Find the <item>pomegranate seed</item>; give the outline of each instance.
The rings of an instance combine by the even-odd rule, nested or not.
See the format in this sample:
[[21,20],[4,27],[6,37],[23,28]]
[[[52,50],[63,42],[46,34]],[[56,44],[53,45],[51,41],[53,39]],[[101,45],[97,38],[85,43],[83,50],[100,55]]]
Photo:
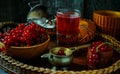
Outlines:
[[64,50],[60,49],[57,54],[57,55],[61,55],[59,56],[65,55]]
[[92,56],[94,59],[98,59],[98,54],[92,54]]
[[92,53],[96,53],[96,49],[92,48],[91,51]]
[[108,49],[107,48],[101,47],[101,51],[104,52]]
[[3,45],[0,49],[1,51],[5,51],[6,49]]
[[92,45],[96,45],[96,42],[93,42]]
[[93,59],[93,56],[91,55],[90,54],[89,59]]
[[89,63],[90,66],[94,66],[94,64],[93,59],[88,59]]

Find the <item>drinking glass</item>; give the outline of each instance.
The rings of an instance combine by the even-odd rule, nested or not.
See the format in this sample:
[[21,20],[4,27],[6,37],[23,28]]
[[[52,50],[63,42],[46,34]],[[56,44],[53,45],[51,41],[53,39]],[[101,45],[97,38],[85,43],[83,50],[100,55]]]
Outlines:
[[57,22],[56,26],[57,34],[57,45],[59,46],[63,46],[67,47],[74,46],[78,44],[78,36],[79,30],[80,16],[80,11],[76,9],[58,9],[57,14]]

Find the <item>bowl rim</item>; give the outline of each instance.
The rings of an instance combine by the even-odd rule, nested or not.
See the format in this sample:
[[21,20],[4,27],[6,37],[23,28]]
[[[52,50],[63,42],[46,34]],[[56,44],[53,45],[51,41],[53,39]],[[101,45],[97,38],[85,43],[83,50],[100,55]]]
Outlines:
[[[55,47],[49,50],[49,54],[50,54],[56,57],[64,57],[62,58],[72,56],[73,54],[72,50],[70,48],[64,47]],[[65,48],[63,49],[68,50],[71,52],[69,55],[58,55],[52,52],[55,50],[58,50],[59,52],[60,49],[61,48]],[[60,48],[57,49],[55,48]]]
[[41,44],[37,44],[32,46],[24,47],[26,46],[22,47],[24,46],[20,47],[14,46],[10,46],[10,48],[33,48],[39,46],[41,46],[49,42],[50,40],[50,36],[48,34],[48,39],[42,43]]
[[[106,10],[98,10],[93,13],[95,13],[100,15],[109,17],[120,18],[119,14],[120,16],[120,12],[118,11]],[[107,14],[107,15],[106,16],[106,14]]]

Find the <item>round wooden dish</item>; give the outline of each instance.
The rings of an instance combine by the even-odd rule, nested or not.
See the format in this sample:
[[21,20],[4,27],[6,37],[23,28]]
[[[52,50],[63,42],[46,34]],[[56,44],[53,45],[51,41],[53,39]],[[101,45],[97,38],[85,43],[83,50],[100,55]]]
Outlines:
[[111,35],[116,38],[120,40],[120,33],[119,35],[120,27],[120,12],[107,10],[97,10],[99,11],[95,11],[93,14],[93,19],[96,24],[98,29],[100,29],[97,31],[102,31],[103,33]]
[[48,39],[44,42],[40,44],[32,46],[26,47],[15,47],[17,46],[5,47],[7,48],[6,53],[8,56],[16,57],[22,59],[33,59],[37,57],[41,54],[46,51],[47,48],[50,41],[50,37],[48,34]]
[[[26,60],[31,59],[33,59],[37,57],[45,51],[46,51],[47,48],[49,44],[50,40],[50,36],[48,34],[48,39],[44,42],[43,43],[32,46],[26,47],[18,47],[14,46],[6,47],[6,52],[5,50],[6,55],[11,56],[16,58],[16,57],[20,59],[28,59]],[[3,22],[1,23],[0,24],[0,33],[3,33],[7,31],[16,27],[18,25],[16,23],[12,22]]]

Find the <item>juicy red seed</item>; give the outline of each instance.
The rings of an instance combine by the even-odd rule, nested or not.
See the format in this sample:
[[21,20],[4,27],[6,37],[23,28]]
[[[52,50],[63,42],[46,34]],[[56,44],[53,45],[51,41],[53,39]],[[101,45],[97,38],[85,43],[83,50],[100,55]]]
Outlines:
[[95,45],[94,47],[93,45],[92,49],[96,49]]
[[15,34],[11,36],[14,38],[17,38],[17,35]]
[[3,45],[0,49],[1,51],[5,51],[6,49]]
[[88,59],[89,65],[94,66],[94,64],[93,59]]
[[93,42],[92,45],[97,45],[97,46],[103,42],[101,41],[96,41],[98,42]]
[[21,29],[25,27],[25,23],[22,23],[17,26],[21,28]]
[[104,52],[108,49],[107,48],[101,47],[101,51]]
[[96,42],[93,42],[92,45],[96,45]]
[[59,50],[57,54],[58,55],[65,55],[64,50]]
[[93,59],[93,56],[91,55],[90,54],[89,59]]
[[35,26],[37,24],[34,22],[32,22],[29,24]]
[[25,42],[25,38],[23,37],[22,37],[19,39],[23,42]]
[[107,45],[103,45],[105,46],[103,47],[107,49],[109,47]]
[[41,28],[41,33],[46,33],[46,30],[43,28]]
[[4,42],[3,43],[7,46],[11,45],[8,43],[8,42],[4,40]]
[[92,54],[92,56],[94,59],[98,59],[98,54]]
[[100,42],[96,42],[96,45],[102,44]]
[[11,33],[15,32],[14,31],[14,29],[10,30]]
[[91,51],[93,53],[97,53],[96,50],[97,49],[92,48]]

